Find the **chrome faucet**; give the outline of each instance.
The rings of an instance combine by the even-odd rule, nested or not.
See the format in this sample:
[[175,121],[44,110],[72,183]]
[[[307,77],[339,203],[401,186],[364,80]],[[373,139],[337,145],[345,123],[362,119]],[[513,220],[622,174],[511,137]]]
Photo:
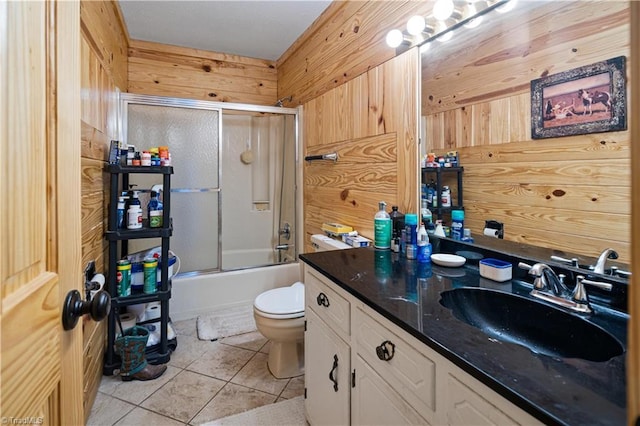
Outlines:
[[618,254],[615,250],[611,248],[606,248],[600,255],[598,259],[594,268],[593,272],[599,274],[605,274],[605,265],[607,259],[618,259]]
[[564,283],[565,276],[563,274],[557,275],[552,268],[545,264],[541,263],[537,263],[531,266],[520,261],[519,267],[528,270],[530,275],[536,277],[533,284],[534,290],[541,291],[548,289],[556,296],[564,297],[571,293]]
[[517,265],[522,269],[528,270],[529,274],[535,277],[533,288],[530,293],[533,296],[580,313],[589,313],[593,312],[588,301],[585,285],[591,285],[607,291],[612,291],[612,284],[593,281],[585,279],[584,276],[578,275],[576,280],[576,284],[572,293],[564,283],[565,276],[561,274],[556,275],[552,268],[545,264],[541,263],[537,263],[532,266],[522,262]]

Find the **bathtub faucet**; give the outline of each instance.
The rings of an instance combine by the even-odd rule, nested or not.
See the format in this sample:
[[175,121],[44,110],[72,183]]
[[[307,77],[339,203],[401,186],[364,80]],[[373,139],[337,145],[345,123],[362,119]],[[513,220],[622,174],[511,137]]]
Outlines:
[[276,245],[275,249],[278,250],[285,250],[285,251],[289,249],[289,245],[287,244],[278,244],[280,245]]

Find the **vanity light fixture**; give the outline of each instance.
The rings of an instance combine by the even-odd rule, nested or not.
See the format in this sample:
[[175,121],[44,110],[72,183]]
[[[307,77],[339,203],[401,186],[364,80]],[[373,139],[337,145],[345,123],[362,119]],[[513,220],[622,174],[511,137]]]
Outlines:
[[483,21],[484,15],[494,9],[499,10],[502,14],[512,10],[517,0],[436,0],[431,13],[426,16],[412,16],[407,23],[405,32],[394,28],[387,34],[386,41],[389,46],[396,49],[402,46],[402,52],[410,47],[422,44],[436,39],[442,42],[449,40],[453,37],[453,31],[463,25],[468,28],[475,28]]

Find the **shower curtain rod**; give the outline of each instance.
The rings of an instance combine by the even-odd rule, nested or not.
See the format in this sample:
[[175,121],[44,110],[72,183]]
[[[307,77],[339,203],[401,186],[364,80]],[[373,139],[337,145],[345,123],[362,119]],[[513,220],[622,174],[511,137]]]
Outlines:
[[332,153],[330,153],[319,155],[315,155],[307,156],[305,157],[305,161],[324,160],[331,160],[337,163],[338,157],[337,151]]

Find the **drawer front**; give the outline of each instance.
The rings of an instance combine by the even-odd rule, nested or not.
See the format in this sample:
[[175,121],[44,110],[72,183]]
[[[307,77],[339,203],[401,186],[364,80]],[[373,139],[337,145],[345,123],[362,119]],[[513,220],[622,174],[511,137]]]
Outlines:
[[[365,311],[362,306],[357,306],[354,315],[354,325],[353,336],[355,343],[354,351],[365,360],[381,377],[428,421],[434,421],[436,406],[436,361],[425,355],[420,349],[424,344],[417,341],[413,345],[390,329],[395,326],[389,323],[390,327],[385,326],[377,318],[387,324],[385,320],[376,313]],[[387,354],[380,354],[384,359],[380,359],[378,347],[386,348]]]
[[307,309],[311,309],[317,313],[318,317],[324,321],[327,325],[347,341],[350,334],[350,304],[348,300],[332,289],[335,284],[331,284],[328,280],[312,268],[305,266],[305,305]]

